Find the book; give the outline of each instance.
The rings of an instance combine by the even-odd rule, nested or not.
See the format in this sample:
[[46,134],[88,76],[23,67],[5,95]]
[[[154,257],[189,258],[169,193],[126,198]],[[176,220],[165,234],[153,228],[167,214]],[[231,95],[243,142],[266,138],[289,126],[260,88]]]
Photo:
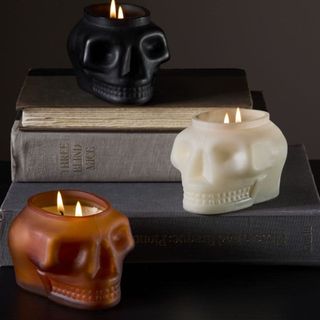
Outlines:
[[0,257],[0,265],[12,265],[7,245],[7,234],[11,221],[23,207],[30,196],[47,190],[78,189],[94,193],[108,199],[114,207],[128,216],[136,243],[136,247],[128,257],[130,262],[197,262],[201,261],[264,264],[320,265],[320,201],[304,147],[298,145],[290,146],[282,177],[280,195],[273,200],[258,204],[244,210],[222,215],[208,216],[192,214],[183,210],[182,205],[183,192],[181,182],[163,183],[13,183],[10,188],[1,208]]
[[174,69],[160,70],[153,100],[147,105],[142,106],[122,105],[112,105],[84,91],[79,88],[75,77],[70,70],[43,70],[31,70],[26,79],[19,95],[16,106],[17,110],[22,111],[21,126],[22,130],[109,130],[154,130],[158,131],[167,130],[180,130],[188,126],[192,117],[202,112],[208,111],[215,107],[233,107],[252,108],[252,99],[248,87],[245,70],[237,69]]
[[[124,131],[68,131],[64,130],[42,131],[21,130],[18,119],[13,126],[11,134],[11,167],[12,181],[21,182],[51,182],[60,181],[77,182],[81,181],[92,182],[131,181],[141,182],[152,181],[156,182],[163,181],[180,181],[180,173],[171,165],[170,158],[172,146],[175,138],[179,131],[146,132],[137,130],[128,132]],[[254,108],[267,111],[262,92],[251,92]]]
[[46,132],[23,131],[19,130],[19,121],[15,121],[11,133],[11,169],[12,181],[29,182],[44,182],[65,181],[69,182],[84,181],[90,182],[123,181],[181,181],[180,172],[170,163],[170,156],[173,143],[177,133],[169,132],[150,133],[146,132],[133,132],[129,133],[123,132]]

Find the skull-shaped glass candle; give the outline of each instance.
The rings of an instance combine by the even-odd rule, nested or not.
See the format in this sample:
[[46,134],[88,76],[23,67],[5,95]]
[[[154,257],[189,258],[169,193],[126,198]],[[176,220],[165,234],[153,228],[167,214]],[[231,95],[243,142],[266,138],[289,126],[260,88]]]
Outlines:
[[216,110],[200,114],[192,120],[192,125],[183,131],[176,137],[171,156],[172,163],[181,173],[184,192],[183,205],[186,211],[201,214],[216,214],[239,210],[250,206],[256,203],[267,201],[278,196],[281,175],[287,154],[287,142],[279,128],[269,120],[269,113],[257,110],[218,108]]
[[148,10],[139,6],[124,4],[117,9],[114,0],[109,8],[106,4],[96,4],[85,8],[84,16],[71,32],[68,41],[68,49],[70,58],[75,70],[79,86],[83,89],[111,103],[140,104],[146,103],[153,97],[155,77],[160,65],[169,59],[169,54],[166,38],[163,31],[150,20],[150,14]]
[[42,193],[29,198],[27,205],[15,219],[11,225],[9,232],[9,246],[15,270],[16,278],[18,285],[27,290],[47,297],[55,302],[77,308],[90,309],[108,308],[117,304],[120,300],[120,285],[123,261],[128,252],[133,248],[134,242],[127,217],[112,208],[108,202],[92,194],[79,191],[66,190],[61,192],[64,203],[60,203],[56,208],[56,191]]

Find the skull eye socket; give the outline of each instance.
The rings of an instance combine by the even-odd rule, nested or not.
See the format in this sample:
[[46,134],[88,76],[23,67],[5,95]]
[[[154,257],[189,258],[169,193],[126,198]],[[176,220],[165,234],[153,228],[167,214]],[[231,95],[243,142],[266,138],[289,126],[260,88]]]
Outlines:
[[54,258],[47,264],[45,266],[40,264],[42,270],[44,270],[47,272],[51,272],[59,274],[60,273],[67,273],[71,272],[82,264],[83,258],[85,254],[82,243],[76,242],[64,242],[60,243],[57,249],[53,248],[49,251],[49,255]]
[[93,69],[97,67],[101,68],[102,67],[106,67],[110,68],[116,64],[119,56],[119,53],[116,47],[111,43],[107,41],[103,40],[96,40],[94,41],[88,41],[85,49],[84,58],[84,65],[85,65]]
[[76,264],[81,252],[81,244],[77,242],[71,242],[69,243],[62,243],[60,246],[58,254],[58,261],[63,261],[64,268],[65,267],[72,267]]
[[248,169],[248,153],[245,146],[231,144],[225,143],[224,145],[216,146],[212,149],[211,154],[212,157],[216,163],[222,166],[227,166],[228,169],[227,172],[233,175],[236,171],[239,175],[243,173]]
[[252,163],[254,170],[259,171],[264,170],[267,168],[272,166],[275,157],[274,150],[271,143],[269,142],[258,142],[252,145]]
[[129,247],[129,243],[128,241],[129,237],[127,231],[127,226],[123,225],[121,226],[119,226],[113,230],[111,236],[111,240],[113,244],[117,251],[122,251],[128,248]]
[[220,147],[215,147],[212,153],[214,156],[216,161],[220,163],[223,163],[228,161],[233,158],[233,157],[235,154],[235,148],[231,147],[227,148],[229,147],[221,146],[223,147],[218,146]]
[[165,57],[167,53],[167,50],[165,41],[162,35],[153,35],[143,39],[141,47],[143,52],[148,59],[153,60],[157,60]]

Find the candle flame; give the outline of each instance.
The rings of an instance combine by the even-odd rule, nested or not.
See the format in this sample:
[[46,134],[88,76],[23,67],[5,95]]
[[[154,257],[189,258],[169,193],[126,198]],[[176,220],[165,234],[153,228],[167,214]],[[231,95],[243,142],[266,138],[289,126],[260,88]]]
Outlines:
[[238,107],[236,111],[235,122],[237,123],[241,123],[242,122],[241,111],[240,113],[240,108]]
[[76,205],[75,212],[75,216],[79,217],[83,216],[82,209],[81,205],[79,201],[78,200]]
[[110,6],[110,18],[112,19],[116,19],[117,17],[116,3],[115,0],[112,0]]
[[121,6],[119,6],[118,13],[118,19],[124,19],[124,15],[123,10]]
[[60,191],[58,191],[57,196],[57,209],[60,214],[61,212],[61,215],[64,215],[64,209],[65,211],[62,198]]
[[224,119],[224,124],[229,124],[230,123],[230,119],[228,113],[226,113]]
[[124,14],[123,10],[121,6],[119,6],[118,11],[118,16],[117,13],[117,7],[116,0],[112,0],[110,6],[110,18],[113,19],[124,19]]

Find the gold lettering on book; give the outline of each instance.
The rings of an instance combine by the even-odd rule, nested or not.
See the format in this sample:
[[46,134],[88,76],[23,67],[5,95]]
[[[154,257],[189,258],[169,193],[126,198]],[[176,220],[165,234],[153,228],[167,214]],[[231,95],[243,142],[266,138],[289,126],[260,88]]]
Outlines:
[[282,233],[259,233],[247,234],[231,234],[199,235],[187,234],[189,235],[181,234],[158,234],[150,235],[146,234],[134,235],[136,245],[150,245],[160,247],[187,245],[197,246],[198,245],[204,245],[213,247],[240,246],[242,245],[249,246],[254,244],[254,246],[263,247],[271,245],[276,248],[286,247],[288,244],[288,238],[286,234]]
[[83,155],[83,149],[81,145],[79,144],[75,144],[72,148],[71,152],[72,156],[72,171],[75,172],[82,172],[83,162],[82,163]]
[[68,172],[70,168],[70,147],[69,143],[60,143],[59,148],[59,161],[60,171],[64,172]]
[[314,253],[313,252],[313,248],[314,234],[313,226],[311,225],[307,226],[303,232],[303,234],[304,242],[303,240],[304,246],[304,251],[310,254]]
[[96,170],[96,146],[84,146],[78,143],[77,144],[73,144],[68,141],[64,141],[59,143],[59,169],[62,174],[75,173],[81,173],[86,170]]
[[96,166],[96,152],[95,147],[87,147],[85,151],[85,166],[86,170],[95,170]]

